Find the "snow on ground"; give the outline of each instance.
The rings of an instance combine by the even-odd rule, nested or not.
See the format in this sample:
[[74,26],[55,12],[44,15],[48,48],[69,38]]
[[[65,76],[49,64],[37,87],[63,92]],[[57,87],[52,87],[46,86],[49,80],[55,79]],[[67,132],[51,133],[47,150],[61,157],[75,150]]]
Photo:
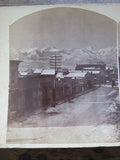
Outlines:
[[[40,109],[34,112],[34,114],[28,116],[23,119],[13,123],[9,126],[8,131],[8,142],[12,141],[23,140],[28,139],[26,140],[30,142],[51,143],[55,142],[56,143],[70,143],[85,142],[111,142],[118,141],[119,133],[118,128],[118,123],[116,120],[119,115],[110,113],[115,113],[117,108],[116,104],[118,97],[118,89],[110,87],[103,86],[99,88],[86,94],[73,99],[71,102],[67,102],[63,104],[58,105],[54,108],[48,108],[45,112]],[[71,137],[66,137],[67,134]]]
[[78,143],[76,144],[83,143],[112,143],[117,142],[117,139],[118,135],[116,132],[116,127],[112,125],[101,125],[99,126],[86,126],[68,127],[51,127],[45,128],[47,127],[35,128],[9,128],[9,130],[7,136],[8,137],[10,137],[7,140],[8,143],[40,143],[44,144],[48,143],[55,144],[65,144]]
[[18,122],[13,122],[11,125],[11,127],[52,127],[60,126],[58,127],[69,126],[88,125],[96,125],[101,124],[107,122],[107,118],[109,118],[105,116],[109,114],[107,113],[115,112],[117,108],[116,107],[116,98],[118,95],[118,90],[115,88],[113,88],[101,87],[96,90],[92,91],[91,92],[73,99],[71,102],[67,102],[56,106],[55,108],[51,107],[44,111],[43,111],[40,109],[39,109],[33,114],[26,117],[25,116],[23,120],[19,120]]

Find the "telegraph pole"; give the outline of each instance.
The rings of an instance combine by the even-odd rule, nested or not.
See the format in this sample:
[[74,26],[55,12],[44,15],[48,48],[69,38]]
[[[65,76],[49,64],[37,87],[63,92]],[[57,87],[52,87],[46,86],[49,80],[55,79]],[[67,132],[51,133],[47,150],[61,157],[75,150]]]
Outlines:
[[54,78],[53,82],[54,80],[53,91],[53,107],[57,106],[56,105],[56,76],[57,72],[61,71],[61,70],[62,56],[60,55],[56,55],[56,52],[55,55],[51,55],[50,58],[50,68],[55,70],[55,74]]

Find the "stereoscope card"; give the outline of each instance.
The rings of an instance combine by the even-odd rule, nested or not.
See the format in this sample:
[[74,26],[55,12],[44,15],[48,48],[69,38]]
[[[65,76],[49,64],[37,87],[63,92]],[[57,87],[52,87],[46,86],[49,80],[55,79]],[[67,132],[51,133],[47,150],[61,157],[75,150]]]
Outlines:
[[48,5],[0,7],[0,72],[1,76],[0,81],[1,85],[0,90],[0,147],[27,147],[31,148],[48,147],[78,147],[101,146],[120,146],[120,117],[119,94],[119,63],[120,31],[120,4],[89,4],[67,5]]

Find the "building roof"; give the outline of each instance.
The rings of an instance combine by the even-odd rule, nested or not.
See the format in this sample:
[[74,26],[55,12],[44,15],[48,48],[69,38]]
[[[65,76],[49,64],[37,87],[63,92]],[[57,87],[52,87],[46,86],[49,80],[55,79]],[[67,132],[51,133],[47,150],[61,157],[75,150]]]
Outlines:
[[21,76],[25,76],[28,75],[28,72],[19,72]]
[[17,63],[18,64],[22,62],[21,60],[10,60],[10,63]]
[[40,74],[42,71],[42,69],[38,69],[38,68],[34,70],[33,73],[38,74]]
[[55,75],[55,70],[53,69],[46,69],[42,71],[41,74],[42,75]]
[[63,76],[66,77],[77,78],[81,78],[85,77],[86,73],[87,72],[78,72],[74,71],[76,72],[71,72],[66,75]]
[[57,73],[56,78],[64,78],[64,76],[62,72],[58,72],[60,73]]
[[93,75],[94,74],[100,74],[100,71],[91,71]]
[[[95,67],[84,67],[84,69],[89,70],[93,70],[97,68]],[[100,68],[100,67],[99,66],[99,68]]]
[[103,62],[99,63],[95,63],[93,65],[93,63],[81,64],[76,64],[79,66],[96,66],[107,65]]

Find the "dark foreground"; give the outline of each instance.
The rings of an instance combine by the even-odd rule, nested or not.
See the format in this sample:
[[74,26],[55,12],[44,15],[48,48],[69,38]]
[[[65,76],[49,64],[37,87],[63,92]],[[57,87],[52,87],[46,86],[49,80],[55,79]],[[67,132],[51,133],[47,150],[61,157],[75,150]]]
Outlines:
[[120,142],[120,125],[119,127],[120,117],[118,103],[118,88],[112,88],[109,86],[102,86],[96,90],[90,92],[86,94],[76,98],[69,102],[59,105],[54,108],[50,108],[45,111],[40,110],[40,109],[30,115],[26,117],[22,117],[19,121],[13,123],[8,127],[7,138],[7,142],[12,143],[17,143],[21,142],[22,143],[57,144],[71,144],[76,143],[74,144],[91,143],[111,143]]

